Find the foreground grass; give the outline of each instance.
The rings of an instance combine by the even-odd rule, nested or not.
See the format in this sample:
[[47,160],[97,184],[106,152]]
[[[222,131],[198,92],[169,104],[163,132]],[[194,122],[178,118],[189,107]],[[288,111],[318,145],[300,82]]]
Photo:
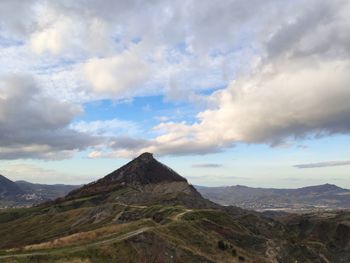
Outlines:
[[[147,206],[128,205],[110,202],[98,206],[92,205],[94,197],[85,197],[78,200],[64,202],[57,206],[40,207],[0,212],[0,246],[4,249],[0,250],[0,262],[16,262],[25,263],[34,262],[38,263],[45,262],[63,263],[68,262],[84,263],[107,262],[244,262],[264,262],[264,259],[256,256],[252,253],[238,248],[230,238],[238,232],[243,233],[247,230],[238,225],[231,217],[222,212],[214,210],[193,210],[180,206],[153,205]],[[130,221],[122,222],[115,221],[122,214],[126,214]]]

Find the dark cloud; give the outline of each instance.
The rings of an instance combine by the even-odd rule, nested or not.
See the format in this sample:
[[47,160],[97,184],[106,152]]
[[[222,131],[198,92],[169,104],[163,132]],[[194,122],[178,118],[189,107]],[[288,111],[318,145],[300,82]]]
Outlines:
[[119,137],[111,138],[110,147],[113,149],[121,149],[119,148],[125,149],[129,149],[127,150],[134,149],[138,149],[146,147],[150,145],[150,142],[144,139],[137,139],[125,136],[121,137]]
[[303,2],[303,8],[296,12],[294,17],[290,21],[286,20],[277,30],[267,42],[267,51],[270,59],[279,56],[287,56],[297,58],[309,57],[311,59],[321,56],[325,59],[328,57],[328,59],[338,57],[344,58],[350,56],[350,50],[349,46],[350,42],[349,23],[347,14],[349,9],[349,2],[342,0],[329,1],[325,0],[312,0]]
[[28,0],[24,1],[18,0],[2,0],[0,3],[0,28],[5,28],[7,29],[16,35],[21,36],[28,33],[34,24],[35,14],[34,8],[37,1],[33,0]]
[[0,81],[0,159],[35,158],[40,158],[59,159],[68,157],[76,151],[81,151],[102,141],[101,138],[78,132],[69,128],[68,127],[73,118],[82,112],[81,107],[65,102],[61,102],[42,94],[41,90],[33,78],[23,75],[14,75],[3,76]]

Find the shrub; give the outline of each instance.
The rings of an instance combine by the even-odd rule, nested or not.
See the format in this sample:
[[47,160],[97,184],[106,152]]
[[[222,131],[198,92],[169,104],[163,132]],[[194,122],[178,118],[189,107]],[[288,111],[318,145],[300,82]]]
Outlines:
[[234,249],[232,249],[232,256],[236,257],[237,255],[237,251]]
[[242,256],[239,256],[238,258],[240,262],[244,262],[245,260],[246,259]]
[[219,240],[218,243],[218,248],[222,250],[226,250],[228,247],[226,243],[222,240]]

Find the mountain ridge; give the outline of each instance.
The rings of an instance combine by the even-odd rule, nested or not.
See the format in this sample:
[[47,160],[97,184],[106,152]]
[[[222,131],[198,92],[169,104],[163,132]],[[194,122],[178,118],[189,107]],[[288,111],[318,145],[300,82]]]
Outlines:
[[205,197],[212,201],[222,205],[233,205],[248,209],[258,210],[283,209],[288,210],[292,212],[305,211],[324,208],[327,209],[350,209],[350,204],[349,200],[350,196],[350,190],[331,184],[324,184],[322,185],[310,186],[292,189],[264,188],[258,187],[258,188],[239,185],[219,187],[208,187],[196,186],[197,190]]
[[13,181],[9,179],[4,176],[0,175],[0,208],[13,207],[25,207],[38,204],[46,201],[53,200],[60,197],[65,196],[69,192],[78,187],[78,185],[72,185],[58,184],[52,185],[32,183],[22,180],[17,181]]
[[14,182],[10,180],[4,176],[0,175],[0,198],[6,199],[9,198],[14,197],[18,195],[24,194],[24,191]]
[[337,189],[350,190],[350,189],[341,187],[335,184],[327,183],[323,183],[325,184],[314,185],[310,185],[294,188],[286,188],[268,187],[253,187],[245,185],[238,184],[234,185],[225,185],[213,186],[195,185],[196,187],[209,188],[221,188],[238,187],[243,188],[262,189],[266,189],[285,190],[294,190],[311,188],[320,187],[324,187],[327,189]]

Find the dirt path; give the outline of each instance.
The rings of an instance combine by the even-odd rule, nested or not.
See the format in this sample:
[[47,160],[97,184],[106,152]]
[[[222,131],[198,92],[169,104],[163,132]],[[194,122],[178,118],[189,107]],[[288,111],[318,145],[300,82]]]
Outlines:
[[148,207],[147,206],[135,205],[131,205],[118,202],[113,202],[113,204],[115,204],[127,207],[139,208],[143,209]]
[[266,251],[266,255],[268,258],[272,263],[276,263],[278,262],[276,258],[278,253],[277,254],[276,247],[279,247],[272,241],[274,240],[268,240],[267,244],[268,246]]
[[175,215],[173,218],[173,220],[177,221],[178,220],[184,215],[187,213],[192,212],[190,211],[194,211],[190,209],[186,209],[185,211]]
[[83,250],[87,248],[116,242],[124,240],[134,236],[136,236],[150,229],[152,227],[145,227],[138,229],[119,236],[112,238],[95,242],[89,244],[68,248],[64,248],[54,249],[51,251],[47,251],[27,253],[10,254],[6,255],[0,255],[0,259],[11,258],[21,258],[31,256],[50,255],[59,254],[66,251],[67,252],[72,253],[70,252],[75,252]]
[[[59,248],[53,249],[50,251],[40,251],[28,253],[23,253],[0,255],[0,259],[11,258],[22,258],[31,256],[52,255],[59,254],[63,252],[71,253],[76,252],[83,250],[87,248],[121,241],[140,234],[147,231],[153,227],[144,227],[139,229],[132,231],[116,237],[98,241],[83,245],[77,246]],[[191,208],[179,213],[171,218],[176,221],[181,219],[181,217],[187,213],[192,212]],[[121,203],[115,203],[119,205],[132,207],[139,208],[145,208],[144,206],[130,205],[125,204]]]

